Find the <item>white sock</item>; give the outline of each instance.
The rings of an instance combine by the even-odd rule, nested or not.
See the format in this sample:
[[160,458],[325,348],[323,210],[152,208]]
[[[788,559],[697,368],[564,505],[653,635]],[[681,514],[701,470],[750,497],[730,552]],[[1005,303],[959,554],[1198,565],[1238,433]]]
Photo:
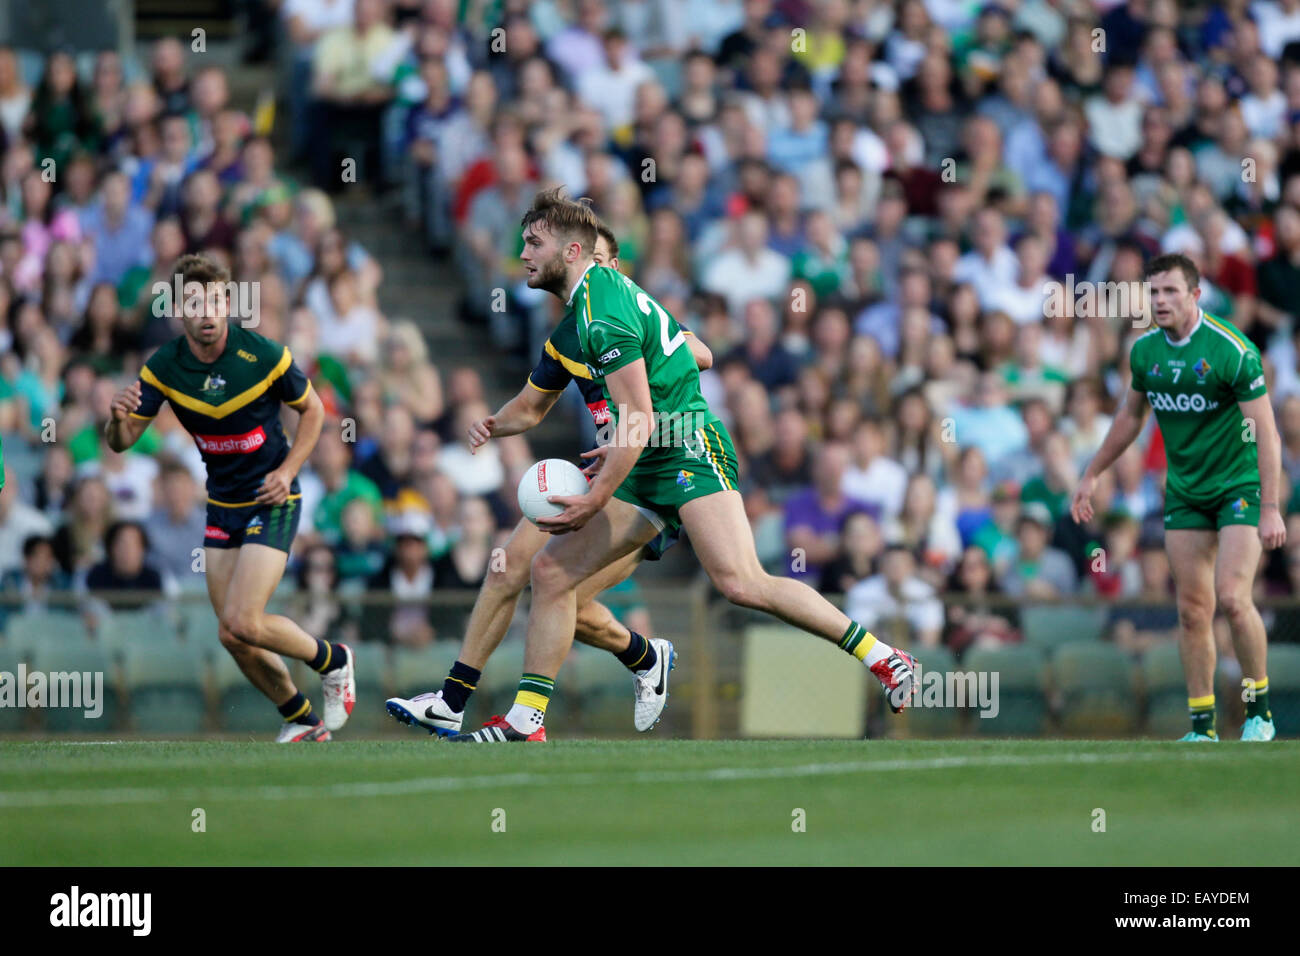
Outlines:
[[893,652],[893,648],[880,639],[877,639],[867,652],[864,659],[866,666],[870,667],[876,663],[887,659]]
[[511,727],[520,733],[530,735],[540,729],[544,721],[544,712],[540,710],[520,704],[515,702],[505,717]]

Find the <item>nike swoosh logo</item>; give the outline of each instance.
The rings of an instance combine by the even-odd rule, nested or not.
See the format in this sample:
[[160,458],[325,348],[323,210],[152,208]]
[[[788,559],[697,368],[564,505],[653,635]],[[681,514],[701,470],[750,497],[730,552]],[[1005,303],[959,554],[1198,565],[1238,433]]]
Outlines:
[[664,693],[667,668],[666,664],[663,660],[661,654],[660,666],[661,672],[659,682],[655,692],[657,696]]

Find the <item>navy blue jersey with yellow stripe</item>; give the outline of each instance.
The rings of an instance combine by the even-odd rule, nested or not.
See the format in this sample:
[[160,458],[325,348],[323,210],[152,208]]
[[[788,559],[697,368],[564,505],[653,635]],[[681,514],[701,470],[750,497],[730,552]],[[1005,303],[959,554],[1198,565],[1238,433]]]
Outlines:
[[[610,419],[608,403],[603,386],[594,377],[592,370],[583,357],[575,314],[569,310],[545,343],[541,357],[527,380],[532,387],[542,392],[561,392],[572,381],[576,384],[597,426],[605,425]],[[685,335],[690,335],[689,330],[682,329]]]
[[[282,402],[299,409],[309,396],[312,385],[294,361],[287,347],[231,322],[224,352],[212,363],[202,362],[193,354],[184,335],[161,346],[147,361],[140,375],[142,402],[132,417],[148,420],[155,417],[165,399],[169,402],[183,427],[193,436],[208,470],[207,491],[210,502],[227,505],[246,505],[255,499],[264,476],[284,462],[290,446],[279,420]],[[290,494],[298,495],[300,486],[295,478]]]

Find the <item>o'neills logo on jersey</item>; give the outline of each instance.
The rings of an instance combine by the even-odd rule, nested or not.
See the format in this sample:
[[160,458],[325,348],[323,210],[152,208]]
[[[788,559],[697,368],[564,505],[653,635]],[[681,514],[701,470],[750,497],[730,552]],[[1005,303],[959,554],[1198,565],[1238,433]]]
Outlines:
[[597,402],[589,403],[587,405],[596,425],[603,425],[611,422],[611,413],[607,401],[603,399]]
[[205,538],[225,541],[230,539],[230,534],[217,526],[209,525],[205,527]]
[[218,455],[227,454],[245,454],[256,451],[265,444],[267,437],[262,425],[250,431],[239,435],[227,435],[217,436],[194,434],[195,441],[202,453]]

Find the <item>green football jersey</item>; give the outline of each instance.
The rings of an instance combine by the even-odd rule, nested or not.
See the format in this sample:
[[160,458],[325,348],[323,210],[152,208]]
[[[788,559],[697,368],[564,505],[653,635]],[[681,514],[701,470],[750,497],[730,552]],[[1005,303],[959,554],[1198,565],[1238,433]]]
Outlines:
[[[577,322],[579,340],[587,363],[609,399],[605,376],[639,359],[644,359],[653,408],[660,430],[671,427],[670,420],[688,422],[686,433],[716,420],[701,392],[698,367],[686,340],[686,334],[673,317],[660,305],[630,279],[612,268],[593,266],[583,275],[571,299]],[[610,402],[613,419],[617,422],[617,411]]]
[[1133,389],[1143,393],[1154,410],[1163,437],[1168,461],[1167,484],[1169,493],[1191,500],[1211,500],[1236,484],[1259,484],[1257,451],[1252,432],[1247,429],[1238,404],[1267,394],[1260,355],[1256,346],[1233,325],[1204,311],[1186,340],[1172,343],[1161,328],[1152,329],[1133,344],[1130,355]]

